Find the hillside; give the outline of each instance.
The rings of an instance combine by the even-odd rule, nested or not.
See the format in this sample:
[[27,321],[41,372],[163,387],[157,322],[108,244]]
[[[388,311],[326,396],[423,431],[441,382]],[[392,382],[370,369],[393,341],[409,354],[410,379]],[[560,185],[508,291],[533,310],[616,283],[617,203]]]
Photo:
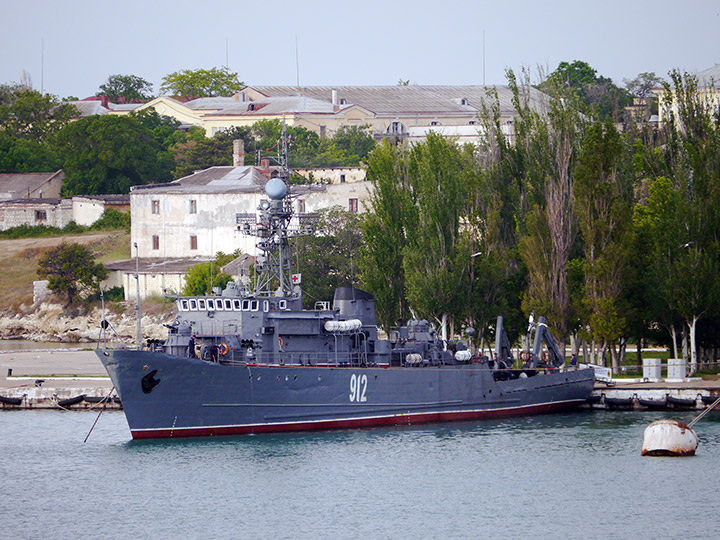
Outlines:
[[0,311],[5,312],[9,311],[16,312],[21,311],[23,306],[27,309],[32,303],[33,281],[38,279],[37,272],[37,262],[44,249],[50,248],[58,245],[64,241],[68,243],[79,243],[90,246],[98,262],[107,263],[130,258],[130,235],[122,231],[97,232],[74,236],[69,236],[0,240],[0,253],[4,254],[0,262],[0,297],[3,301]]
[[[103,315],[100,305],[65,308],[61,301],[53,296],[38,305],[33,305],[32,299],[33,281],[37,279],[37,261],[44,250],[58,245],[63,242],[84,244],[90,246],[98,262],[107,263],[131,258],[129,235],[121,231],[104,232],[72,236],[0,240],[0,249],[4,256],[0,262],[0,298],[4,299],[0,311],[0,339],[20,339],[44,341],[84,342],[97,340]],[[143,333],[145,338],[162,338],[166,332],[162,325],[174,317],[172,303],[150,301],[143,303]],[[134,302],[108,305],[105,315],[120,338],[127,342],[134,342],[136,325]],[[109,334],[108,339],[116,341],[116,337]]]

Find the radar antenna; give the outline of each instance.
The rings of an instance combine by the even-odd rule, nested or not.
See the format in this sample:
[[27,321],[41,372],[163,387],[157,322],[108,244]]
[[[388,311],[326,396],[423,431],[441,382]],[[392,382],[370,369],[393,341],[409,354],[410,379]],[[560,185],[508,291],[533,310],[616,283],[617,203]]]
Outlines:
[[300,295],[300,289],[293,281],[292,263],[289,239],[312,233],[312,226],[301,229],[292,229],[290,225],[294,214],[291,194],[289,188],[290,169],[288,163],[288,139],[286,126],[283,125],[281,145],[282,156],[279,172],[265,184],[265,192],[269,199],[262,199],[258,206],[259,214],[256,222],[246,221],[237,227],[244,234],[258,237],[259,241],[256,245],[260,253],[257,257],[255,265],[255,275],[254,294],[258,296],[275,296],[296,297]]

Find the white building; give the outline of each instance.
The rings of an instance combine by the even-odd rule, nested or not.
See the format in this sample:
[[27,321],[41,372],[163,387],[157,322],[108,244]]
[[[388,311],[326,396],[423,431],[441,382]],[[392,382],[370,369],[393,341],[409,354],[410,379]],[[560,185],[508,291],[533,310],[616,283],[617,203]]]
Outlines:
[[[140,258],[183,258],[214,257],[218,252],[231,253],[238,249],[254,256],[256,239],[239,231],[238,226],[247,221],[255,222],[258,204],[265,198],[264,186],[275,171],[247,166],[221,166],[208,169],[166,184],[133,187],[131,194],[131,243],[137,243]],[[300,220],[306,214],[337,205],[351,211],[364,211],[363,203],[369,198],[369,181],[321,185],[291,185],[290,191],[294,199],[295,210]]]
[[[242,233],[242,225],[247,222],[256,223],[259,203],[267,197],[264,190],[265,184],[275,173],[274,169],[245,166],[222,166],[207,169],[166,184],[135,186],[130,192],[132,253],[139,256],[141,297],[181,292],[188,267],[212,259],[220,251],[228,254],[238,250],[252,256],[256,255],[256,238]],[[338,206],[350,211],[363,212],[369,199],[370,182],[365,181],[347,182],[336,184],[290,185],[290,191],[296,216],[293,226],[301,226],[305,219],[314,220],[314,213],[322,209]],[[136,289],[134,260],[107,265],[112,274],[106,286],[124,286],[126,299],[134,298]]]

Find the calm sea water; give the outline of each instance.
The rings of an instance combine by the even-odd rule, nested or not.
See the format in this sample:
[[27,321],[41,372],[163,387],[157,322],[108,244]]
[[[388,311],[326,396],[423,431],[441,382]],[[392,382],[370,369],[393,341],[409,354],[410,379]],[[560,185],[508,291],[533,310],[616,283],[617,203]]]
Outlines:
[[[96,416],[95,412],[1,411],[0,422],[0,538],[180,538],[184,540],[214,538],[293,539],[471,539],[479,538],[602,539],[710,538],[717,534],[718,518],[714,488],[720,454],[720,415],[710,415],[695,426],[701,441],[697,456],[690,458],[642,458],[640,452],[644,428],[663,413],[590,412],[493,421],[352,431],[133,442],[121,412],[104,412],[87,443],[82,443]],[[689,421],[693,414],[666,413],[673,418]]]

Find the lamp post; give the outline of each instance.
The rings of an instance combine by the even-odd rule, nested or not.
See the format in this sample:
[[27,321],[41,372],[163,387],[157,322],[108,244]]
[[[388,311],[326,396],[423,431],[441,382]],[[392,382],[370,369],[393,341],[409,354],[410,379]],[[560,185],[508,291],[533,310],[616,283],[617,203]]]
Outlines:
[[141,319],[140,287],[139,286],[139,251],[137,242],[135,242],[134,246],[136,253],[136,271],[134,276],[136,280],[136,322],[137,326],[136,331],[136,341],[137,351],[142,349]]

